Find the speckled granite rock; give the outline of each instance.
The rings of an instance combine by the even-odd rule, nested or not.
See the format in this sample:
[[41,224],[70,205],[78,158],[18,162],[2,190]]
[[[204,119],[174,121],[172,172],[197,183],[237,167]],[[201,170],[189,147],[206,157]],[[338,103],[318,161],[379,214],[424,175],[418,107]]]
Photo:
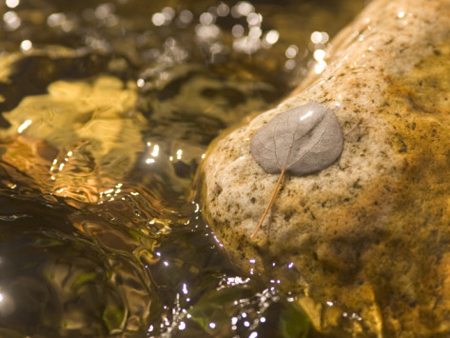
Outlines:
[[[448,177],[450,165],[450,0],[374,0],[356,20],[336,37],[329,52],[328,67],[320,76],[311,74],[291,97],[274,109],[259,116],[220,139],[212,146],[202,166],[203,186],[202,195],[204,214],[227,253],[235,263],[244,269],[277,280],[282,290],[293,292],[319,330],[341,335],[345,332],[355,336],[445,337],[450,335],[450,184]],[[335,164],[316,174],[304,177],[288,177],[264,225],[254,240],[249,238],[265,208],[278,176],[265,173],[250,155],[250,138],[257,129],[278,114],[312,100],[325,104],[335,112],[342,127],[345,140],[343,153]]]

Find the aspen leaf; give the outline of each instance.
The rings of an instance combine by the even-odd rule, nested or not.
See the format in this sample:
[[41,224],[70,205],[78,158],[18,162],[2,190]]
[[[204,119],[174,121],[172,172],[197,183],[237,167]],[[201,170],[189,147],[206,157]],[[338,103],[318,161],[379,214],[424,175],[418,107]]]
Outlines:
[[280,173],[280,177],[267,207],[261,219],[251,237],[255,237],[274,201],[286,173],[296,176],[303,176],[315,173],[326,168],[335,162],[343,151],[343,137],[341,127],[334,113],[327,107],[316,102],[311,102],[302,106],[291,109],[279,115],[258,130],[253,136],[250,143],[250,151],[255,160],[267,173],[276,174]]

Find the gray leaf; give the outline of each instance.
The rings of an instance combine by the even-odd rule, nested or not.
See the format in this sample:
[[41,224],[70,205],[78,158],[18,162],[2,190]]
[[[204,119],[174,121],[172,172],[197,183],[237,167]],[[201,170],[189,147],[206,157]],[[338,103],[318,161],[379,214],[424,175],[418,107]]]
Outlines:
[[312,102],[292,109],[279,115],[258,130],[251,139],[250,148],[253,158],[266,172],[275,174],[285,171],[297,176],[303,176],[317,172],[326,168],[336,161],[343,149],[343,137],[340,125],[334,113],[327,107],[316,102]]

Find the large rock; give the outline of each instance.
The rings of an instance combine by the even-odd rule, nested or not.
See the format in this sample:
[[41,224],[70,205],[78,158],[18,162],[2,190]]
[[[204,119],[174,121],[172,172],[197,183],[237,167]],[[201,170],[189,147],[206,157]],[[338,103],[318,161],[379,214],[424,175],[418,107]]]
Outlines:
[[[326,69],[319,77],[313,74],[286,100],[274,109],[264,113],[220,139],[212,146],[201,168],[203,179],[202,197],[204,214],[227,253],[244,271],[261,274],[268,280],[277,283],[284,293],[291,292],[310,315],[315,326],[323,332],[348,333],[365,336],[450,336],[450,182],[448,178],[450,169],[450,0],[374,0],[356,20],[335,38]],[[257,129],[282,112],[313,100],[322,103],[334,111],[340,122],[345,140],[343,153],[335,164],[314,175],[287,178],[262,228],[254,239],[250,237],[269,200],[278,176],[265,173],[250,155],[250,139]]]

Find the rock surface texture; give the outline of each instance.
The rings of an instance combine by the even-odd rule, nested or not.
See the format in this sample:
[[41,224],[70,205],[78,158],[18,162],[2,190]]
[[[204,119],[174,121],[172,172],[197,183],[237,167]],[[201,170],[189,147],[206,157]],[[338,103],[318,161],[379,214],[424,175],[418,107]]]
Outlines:
[[[448,177],[450,169],[450,0],[374,0],[354,21],[335,38],[327,60],[328,66],[320,76],[311,74],[290,97],[274,109],[264,113],[220,139],[212,146],[200,169],[203,177],[202,196],[204,214],[230,258],[245,271],[256,273],[275,281],[285,293],[291,292],[307,312],[318,330],[339,335],[393,337],[446,337],[450,335],[450,184]],[[250,138],[260,127],[282,112],[315,100],[331,108],[339,120],[344,136],[344,147],[341,157],[332,165],[319,173],[302,177],[288,176],[264,224],[254,239],[250,237],[269,200],[278,176],[266,173],[253,159],[250,152]]]

